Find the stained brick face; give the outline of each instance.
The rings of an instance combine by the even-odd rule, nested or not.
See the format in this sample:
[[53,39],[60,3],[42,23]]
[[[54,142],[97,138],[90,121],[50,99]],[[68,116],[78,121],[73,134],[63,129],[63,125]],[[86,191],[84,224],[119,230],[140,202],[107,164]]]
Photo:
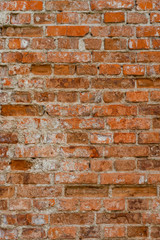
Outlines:
[[16,240],[35,239],[41,240],[60,239],[78,240],[89,239],[121,240],[130,239],[153,240],[160,239],[160,102],[160,0],[0,0],[0,74],[1,86],[0,99],[1,103],[0,116],[0,239]]

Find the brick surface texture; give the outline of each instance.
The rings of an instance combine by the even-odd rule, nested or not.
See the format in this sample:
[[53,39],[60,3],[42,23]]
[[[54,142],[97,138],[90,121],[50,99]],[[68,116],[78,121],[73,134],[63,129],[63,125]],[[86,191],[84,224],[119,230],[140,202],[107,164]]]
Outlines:
[[160,0],[154,0],[0,0],[0,69],[1,87],[0,98],[1,102],[0,117],[0,239],[37,240],[48,239],[77,240],[90,239],[149,240],[160,239],[160,37]]

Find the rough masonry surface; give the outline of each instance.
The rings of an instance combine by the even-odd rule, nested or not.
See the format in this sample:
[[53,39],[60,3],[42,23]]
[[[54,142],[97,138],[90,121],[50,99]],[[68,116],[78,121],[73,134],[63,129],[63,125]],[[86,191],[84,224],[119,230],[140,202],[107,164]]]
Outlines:
[[149,240],[160,239],[160,89],[160,0],[155,0],[0,0],[0,69],[1,87],[0,98],[1,102],[0,135],[0,239],[37,240],[48,239],[77,240],[90,239]]

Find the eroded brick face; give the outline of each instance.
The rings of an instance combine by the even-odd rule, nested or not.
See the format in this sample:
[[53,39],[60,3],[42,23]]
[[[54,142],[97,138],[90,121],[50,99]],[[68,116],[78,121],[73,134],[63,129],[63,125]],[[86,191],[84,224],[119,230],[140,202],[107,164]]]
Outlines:
[[114,239],[125,240],[156,240],[160,239],[160,63],[160,0],[0,0],[0,70],[1,86],[0,99],[1,103],[0,134],[0,239],[5,240],[46,239],[73,240],[95,239],[108,240]]

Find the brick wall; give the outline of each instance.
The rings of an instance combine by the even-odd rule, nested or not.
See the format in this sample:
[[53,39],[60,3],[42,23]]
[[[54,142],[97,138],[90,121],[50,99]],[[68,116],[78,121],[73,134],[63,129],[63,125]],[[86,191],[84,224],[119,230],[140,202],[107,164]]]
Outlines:
[[25,0],[0,0],[0,22],[1,26],[0,41],[0,54],[1,62],[0,67],[1,89],[0,98],[2,103],[0,122],[0,158],[0,209],[1,213],[0,222],[0,239],[77,239],[143,239],[147,240],[160,239],[160,197],[159,193],[160,177],[160,29],[160,0],[154,0]]

